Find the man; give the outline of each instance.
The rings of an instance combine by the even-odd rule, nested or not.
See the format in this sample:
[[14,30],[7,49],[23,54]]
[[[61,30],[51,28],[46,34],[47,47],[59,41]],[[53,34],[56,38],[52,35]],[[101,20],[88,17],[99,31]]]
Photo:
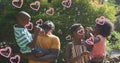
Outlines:
[[[52,62],[56,60],[59,54],[60,50],[60,41],[58,37],[52,34],[53,31],[55,27],[53,23],[50,21],[46,21],[46,23],[45,21],[41,27],[42,29],[43,27],[43,33],[39,33],[38,38],[37,36],[37,41],[36,45],[37,45],[44,49],[49,51],[49,54],[46,54],[40,57],[36,57],[38,58],[31,56],[27,56],[28,60],[29,58],[29,63],[48,63]],[[43,53],[41,52],[41,54],[45,54]]]

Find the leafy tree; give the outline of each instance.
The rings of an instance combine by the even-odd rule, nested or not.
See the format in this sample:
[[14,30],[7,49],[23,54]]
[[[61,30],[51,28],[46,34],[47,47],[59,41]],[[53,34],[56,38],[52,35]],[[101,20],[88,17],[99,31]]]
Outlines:
[[119,32],[120,32],[120,16],[118,14],[117,19],[117,21],[115,23],[115,30]]
[[113,31],[111,35],[111,36],[108,37],[108,41],[110,45],[107,47],[111,47],[109,48],[114,49],[119,50],[120,48],[120,38],[119,40],[120,36],[120,33],[116,31]]
[[[42,21],[50,20],[54,22],[56,26],[56,29],[54,33],[55,34],[60,37],[61,43],[61,49],[60,56],[58,60],[58,63],[60,63],[64,57],[65,47],[68,42],[72,40],[66,40],[65,36],[66,37],[69,33],[70,34],[69,28],[72,24],[76,23],[80,23],[85,27],[89,26],[93,27],[95,23],[95,19],[100,16],[105,16],[110,19],[110,21],[114,23],[115,19],[115,11],[114,6],[111,6],[106,3],[102,4],[103,5],[96,4],[92,2],[90,1],[92,0],[72,0],[72,4],[70,8],[66,8],[61,5],[62,0],[52,0],[52,2],[50,3],[47,2],[47,0],[40,0],[41,4],[39,11],[35,11],[33,10],[29,7],[30,3],[36,1],[34,0],[24,0],[24,6],[23,4],[22,8],[17,8],[15,7],[11,4],[12,0],[0,0],[0,8],[1,8],[0,11],[1,11],[0,14],[0,38],[2,38],[1,41],[5,41],[10,42],[16,45],[16,43],[14,39],[13,29],[12,27],[16,22],[16,17],[15,19],[16,14],[20,11],[25,11],[29,13],[32,17],[32,21],[35,25],[35,22],[40,18],[44,20]],[[50,16],[45,13],[47,9],[51,8],[49,7],[53,7],[55,10],[54,15],[52,16]],[[62,34],[57,33],[57,32],[60,28],[62,30]],[[3,6],[1,6],[2,3]],[[68,4],[70,4],[69,2]],[[32,32],[31,30],[30,32]]]

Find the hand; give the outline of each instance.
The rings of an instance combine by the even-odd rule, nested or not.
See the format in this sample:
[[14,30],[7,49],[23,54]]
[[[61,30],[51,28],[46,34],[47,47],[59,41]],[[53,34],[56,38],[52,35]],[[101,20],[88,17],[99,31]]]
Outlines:
[[86,32],[87,30],[87,34],[89,34],[93,32],[93,31],[92,27],[87,27]]
[[84,52],[80,55],[83,56],[91,54],[87,51],[85,52]]
[[37,27],[36,25],[34,32],[36,34],[38,34],[40,31],[40,27]]
[[100,62],[104,60],[104,57],[98,57],[100,56],[96,57],[95,57],[91,59],[92,61],[96,62]]
[[62,59],[62,63],[66,63],[66,60],[64,59]]
[[43,30],[40,26],[40,24],[37,24],[36,28],[34,29],[38,28],[39,30],[38,29],[39,33],[44,34],[44,28]]
[[87,49],[88,51],[92,51],[93,45],[90,45],[86,44]]
[[36,57],[40,57],[44,55],[44,53],[40,51],[38,52],[36,52],[35,55]]

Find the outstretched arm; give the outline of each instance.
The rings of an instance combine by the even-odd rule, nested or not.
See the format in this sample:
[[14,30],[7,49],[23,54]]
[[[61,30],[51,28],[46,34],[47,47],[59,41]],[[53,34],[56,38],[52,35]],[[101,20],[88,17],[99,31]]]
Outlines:
[[39,61],[46,61],[44,62],[48,61],[46,62],[55,61],[53,60],[57,59],[58,56],[60,51],[60,42],[58,37],[54,38],[52,38],[52,45],[50,45],[51,47],[49,50],[50,53],[45,55],[41,57],[37,57],[36,59],[36,57],[28,56],[27,58],[32,60]]
[[59,54],[59,50],[57,49],[51,49],[50,52],[51,50],[50,54],[42,56],[43,57],[34,57],[31,55],[23,55],[24,58],[36,61],[39,61],[48,62],[56,60]]
[[92,27],[87,27],[86,32],[87,30],[87,39],[94,36],[93,35],[92,33],[93,31]]
[[40,33],[40,28],[39,27],[35,27],[34,36],[33,37],[33,41],[27,45],[31,48],[33,48],[34,47],[37,41],[38,34]]
[[65,52],[65,63],[72,63],[76,60],[74,59],[72,59],[70,55],[72,46],[72,44],[67,44]]
[[90,39],[88,38],[93,37],[94,41],[94,43],[98,43],[100,40],[100,38],[98,37],[96,37],[92,34],[93,30],[91,27],[87,27],[87,39]]

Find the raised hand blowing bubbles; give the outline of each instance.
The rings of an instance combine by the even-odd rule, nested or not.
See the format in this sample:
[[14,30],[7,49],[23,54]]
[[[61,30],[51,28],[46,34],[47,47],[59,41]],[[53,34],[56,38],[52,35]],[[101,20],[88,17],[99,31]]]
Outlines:
[[42,26],[43,22],[43,21],[44,20],[40,19],[36,21],[36,25],[37,23],[36,27],[39,28],[40,28],[40,32],[43,33],[45,31],[39,26]]
[[40,19],[36,21],[36,22],[38,28],[41,24],[42,26],[43,21],[44,20]]

